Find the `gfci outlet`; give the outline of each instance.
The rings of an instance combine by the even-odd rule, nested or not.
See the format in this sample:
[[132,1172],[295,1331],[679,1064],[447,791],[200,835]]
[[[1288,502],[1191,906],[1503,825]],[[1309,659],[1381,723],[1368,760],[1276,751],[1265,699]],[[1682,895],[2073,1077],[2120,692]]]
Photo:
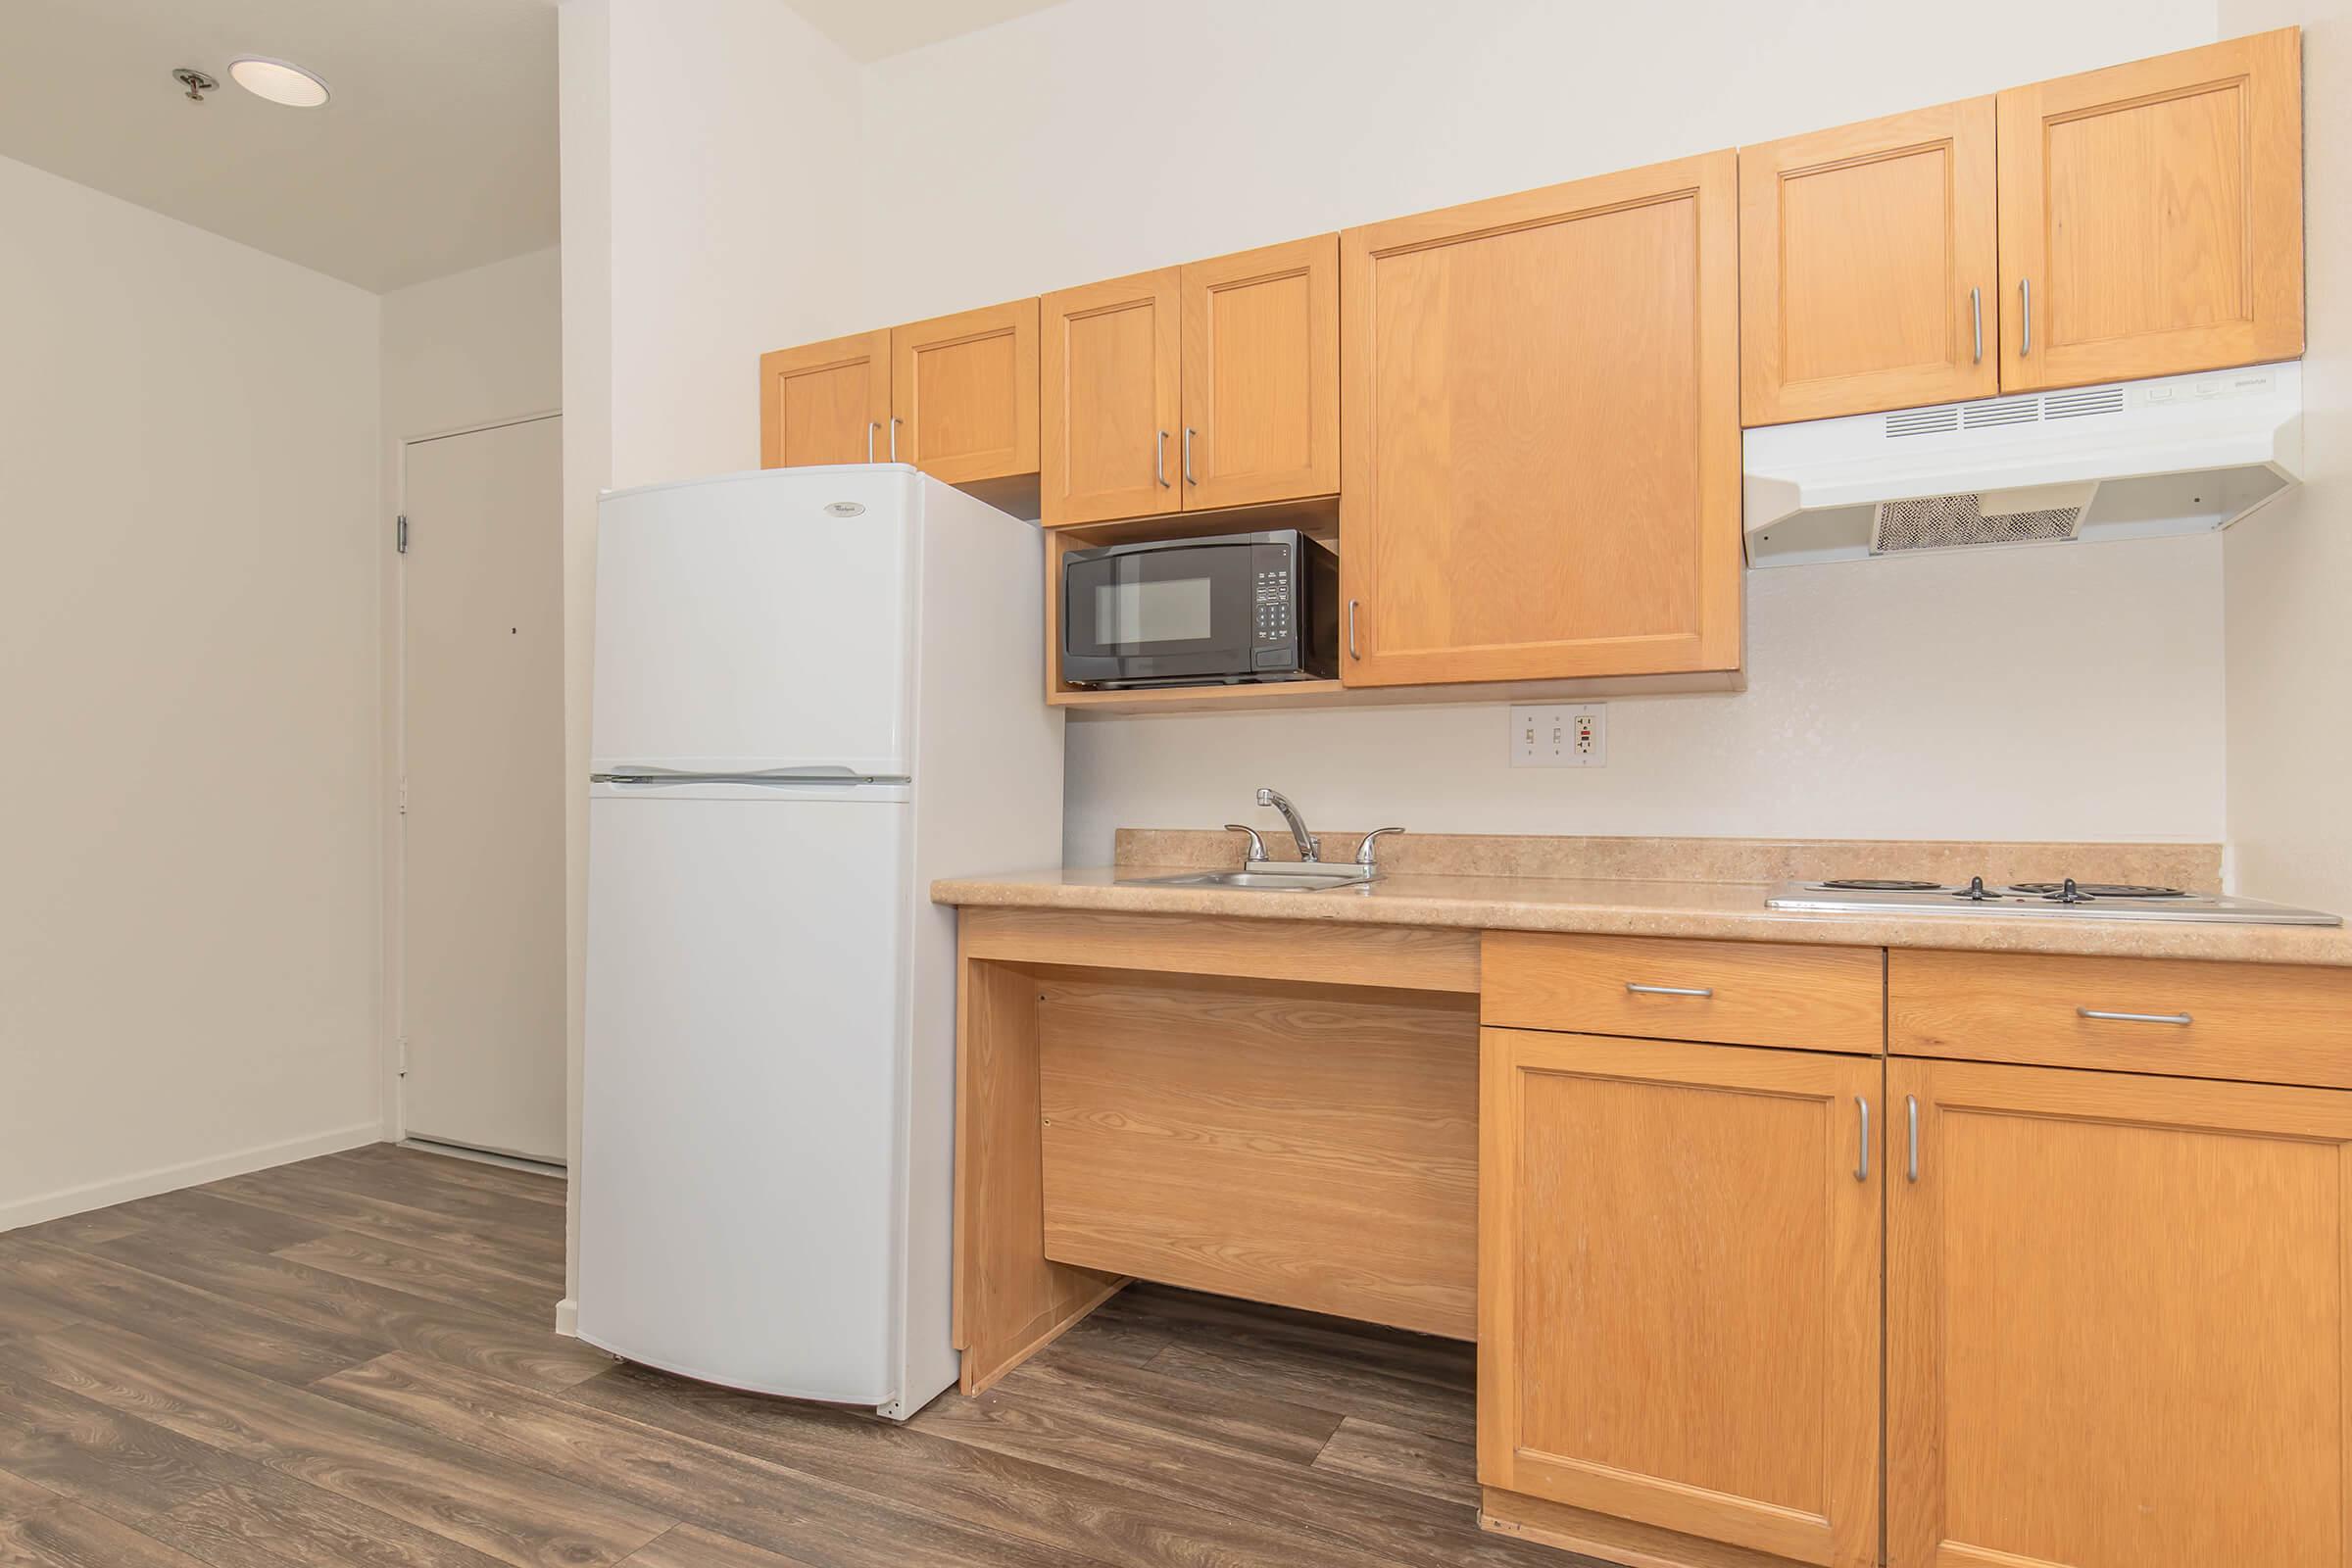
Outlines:
[[1601,767],[1606,765],[1606,705],[1586,704],[1569,706],[1513,705],[1510,709],[1510,765],[1514,767]]

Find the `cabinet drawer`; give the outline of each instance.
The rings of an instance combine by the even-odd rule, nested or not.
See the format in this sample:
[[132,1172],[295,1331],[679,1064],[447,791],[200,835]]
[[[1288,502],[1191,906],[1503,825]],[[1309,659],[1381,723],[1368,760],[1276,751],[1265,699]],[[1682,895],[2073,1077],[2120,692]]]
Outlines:
[[1489,1025],[1874,1054],[1884,1048],[1884,956],[1880,949],[1489,931],[1483,947],[1482,1018]]
[[1898,951],[1888,954],[1888,1050],[1895,1054],[2332,1087],[2352,1087],[2352,970],[2328,967],[2034,955]]

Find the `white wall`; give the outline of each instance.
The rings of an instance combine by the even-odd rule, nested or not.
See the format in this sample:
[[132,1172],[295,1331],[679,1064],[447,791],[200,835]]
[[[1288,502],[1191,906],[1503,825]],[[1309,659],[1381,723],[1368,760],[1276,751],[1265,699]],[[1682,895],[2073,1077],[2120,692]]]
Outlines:
[[[1076,1],[876,65],[866,74],[865,155],[890,177],[872,187],[863,290],[821,325],[842,332],[1484,196],[1853,120],[2212,40],[2214,0],[1989,0],[1967,14],[1849,0],[1795,7],[1720,3],[1610,8],[1507,0],[1464,10],[1406,0],[1364,0],[1338,13],[1328,0],[1196,0],[1178,24],[1134,0]],[[1566,774],[1506,769],[1501,706],[1088,722],[1070,732],[1065,858],[1103,861],[1116,825],[1214,825],[1246,811],[1250,787],[1274,782],[1328,819],[1397,821],[1419,830],[1931,837],[2218,839],[2224,831],[2220,556],[2209,539],[1750,574],[1750,691],[1737,696],[1615,702],[1608,769]],[[2162,606],[2162,651],[2145,649],[2149,608]]]
[[2227,535],[2229,706],[2228,840],[2233,885],[2257,896],[2352,912],[2352,813],[2345,797],[2352,766],[2352,0],[2324,0],[2319,6],[2276,0],[2222,0],[2223,30],[2230,35],[2299,21],[2305,25],[2307,329],[2305,369],[2307,484]]
[[1801,5],[1701,0],[1646,5],[1494,0],[1454,7],[1422,0],[1191,0],[1179,11],[1139,0],[1074,1],[873,65],[867,73],[860,165],[870,171],[864,291],[834,318],[839,330],[878,325],[1472,199],[1847,122],[2213,40],[2215,0],[1982,0],[1964,10],[1866,0],[1811,0]]
[[610,134],[612,482],[615,487],[759,466],[759,351],[823,336],[871,252],[856,219],[863,187],[889,180],[859,141],[858,76],[850,59],[779,0],[611,0]]
[[1104,863],[1117,827],[1258,821],[1252,792],[1268,784],[1294,797],[1314,822],[1483,833],[1774,837],[2143,840],[2218,838],[2223,814],[2220,541],[2211,536],[2054,549],[2024,562],[2018,553],[1981,552],[1750,573],[1748,693],[1608,703],[1608,767],[1596,770],[1511,769],[1507,764],[1504,705],[1100,720],[1069,728],[1065,853],[1074,862]]
[[381,297],[381,421],[389,452],[397,443],[557,411],[562,399],[561,252],[552,247],[388,293]]
[[0,574],[0,710],[7,721],[0,816],[7,824],[0,944],[0,1229],[373,1139],[378,1125],[379,761],[378,301],[364,291],[18,164],[0,160],[0,455],[9,557]]
[[[589,715],[597,492],[611,483],[612,262],[610,0],[564,0],[559,15],[563,364],[564,402],[564,769],[572,785],[565,807],[566,1159],[568,1169],[580,1167],[581,1052],[585,965],[586,780],[589,767]],[[576,1323],[580,1189],[567,1185],[565,1296],[558,1306],[556,1328],[571,1334]]]
[[[390,292],[379,299],[381,490],[378,518],[396,515],[402,504],[404,447],[407,442],[560,411],[563,396],[561,247],[548,248]],[[382,573],[379,612],[383,630],[380,704],[387,789],[396,787],[401,763],[401,579],[396,567]],[[401,933],[388,917],[383,934],[384,994],[380,1001],[387,1037],[398,1030]],[[388,913],[399,905],[402,864],[401,818],[388,810],[379,823]],[[382,1062],[384,1136],[399,1137],[397,1051],[387,1049]]]

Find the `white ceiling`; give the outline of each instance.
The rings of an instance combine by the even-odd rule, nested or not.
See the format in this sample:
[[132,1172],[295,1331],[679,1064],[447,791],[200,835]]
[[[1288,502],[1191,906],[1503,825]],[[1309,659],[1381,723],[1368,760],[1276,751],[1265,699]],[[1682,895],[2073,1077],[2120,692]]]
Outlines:
[[1061,0],[787,0],[794,10],[859,62],[870,62],[995,24],[1013,18],[1049,8]]
[[[0,0],[0,34],[10,53],[0,94],[0,153],[377,292],[556,244],[558,235],[556,16],[549,0]],[[227,61],[243,53],[284,58],[316,72],[334,93],[326,107],[297,111],[262,101],[227,80]],[[180,65],[207,71],[224,83],[201,105],[189,102],[169,76]]]

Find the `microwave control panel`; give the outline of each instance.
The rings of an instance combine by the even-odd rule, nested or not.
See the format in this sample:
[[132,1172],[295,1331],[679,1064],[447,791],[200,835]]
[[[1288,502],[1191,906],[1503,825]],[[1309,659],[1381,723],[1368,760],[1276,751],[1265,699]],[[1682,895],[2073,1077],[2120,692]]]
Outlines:
[[1251,547],[1254,577],[1254,643],[1260,647],[1290,647],[1294,636],[1293,614],[1296,602],[1293,579],[1292,548],[1286,544],[1262,544]]

